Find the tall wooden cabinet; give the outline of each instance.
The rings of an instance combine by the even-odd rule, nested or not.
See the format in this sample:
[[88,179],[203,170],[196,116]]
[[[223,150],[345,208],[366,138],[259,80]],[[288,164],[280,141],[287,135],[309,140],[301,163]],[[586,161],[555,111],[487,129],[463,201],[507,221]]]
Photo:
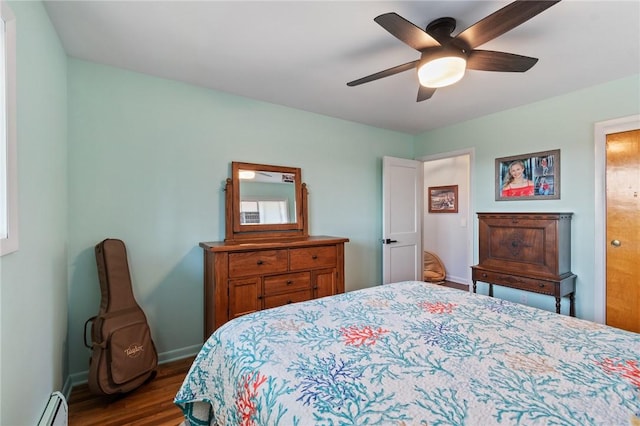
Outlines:
[[571,272],[571,223],[572,213],[478,213],[479,227],[479,264],[472,267],[473,292],[476,293],[476,281],[489,283],[489,295],[493,297],[493,284],[553,296],[556,301],[556,312],[560,313],[561,298],[567,296],[570,301],[570,315],[575,317],[575,285],[576,275]]
[[239,316],[260,310],[331,295],[344,292],[344,244],[349,239],[329,236],[311,236],[302,239],[251,243],[203,242],[199,244],[204,250],[205,338],[224,323]]

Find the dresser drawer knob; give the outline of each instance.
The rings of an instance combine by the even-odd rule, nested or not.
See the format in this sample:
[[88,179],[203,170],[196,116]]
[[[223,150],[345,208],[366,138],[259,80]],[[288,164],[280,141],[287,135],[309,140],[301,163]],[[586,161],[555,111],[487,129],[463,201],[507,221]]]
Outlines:
[[319,257],[318,256],[314,254],[313,256],[312,254],[312,259],[315,260]]
[[261,260],[259,260],[255,263],[257,263],[257,265],[262,265],[264,262]]
[[539,283],[539,287],[542,288],[546,287],[545,286],[545,284],[543,283]]
[[292,285],[293,283],[293,281],[292,280],[288,280],[287,282],[286,280],[286,285]]
[[487,277],[487,274],[486,273],[482,273],[482,277],[485,278]]

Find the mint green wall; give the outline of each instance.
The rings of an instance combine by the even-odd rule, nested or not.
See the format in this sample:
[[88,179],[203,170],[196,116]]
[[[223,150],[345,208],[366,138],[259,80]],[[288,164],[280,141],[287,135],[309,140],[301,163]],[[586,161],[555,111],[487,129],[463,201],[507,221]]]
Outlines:
[[380,258],[381,206],[381,158],[385,155],[412,158],[414,141],[411,136],[348,122],[74,59],[68,62],[69,134],[69,370],[79,378],[88,367],[88,352],[82,344],[82,328],[86,319],[97,313],[100,295],[93,250],[95,244],[107,237],[122,238],[127,244],[135,295],[148,316],[158,351],[166,358],[177,357],[202,343],[203,255],[198,242],[224,239],[224,212],[223,183],[229,175],[231,160],[300,167],[309,189],[310,233],[349,237],[351,241],[346,246],[346,286],[349,291],[381,282]]
[[67,123],[66,56],[41,2],[9,2],[16,17],[17,39],[17,123],[19,210],[19,251],[0,257],[0,316],[1,320],[0,363],[1,392],[0,405],[0,425],[32,425],[36,424],[52,391],[61,389],[66,372],[67,292],[67,254],[66,249],[67,227],[67,188],[66,127]]
[[[594,123],[640,113],[640,76],[636,75],[477,119],[453,126],[424,133],[416,138],[415,148],[417,157],[471,147],[475,147],[475,162],[471,179],[473,187],[473,204],[476,212],[493,211],[546,211],[573,212],[572,229],[572,271],[577,274],[576,306],[577,316],[592,320],[594,316],[594,211],[595,207],[594,182]],[[495,173],[495,158],[554,149],[561,149],[561,199],[544,201],[495,201],[494,191]],[[529,302],[545,309],[555,309],[553,298],[528,295]],[[496,287],[496,295],[518,301],[518,292]],[[477,245],[474,249],[474,260],[478,258]],[[477,242],[477,219],[474,224]],[[563,308],[569,308],[566,301]],[[481,289],[486,293],[486,286]]]
[[[127,244],[136,295],[148,316],[160,354],[166,360],[198,348],[202,340],[202,254],[197,242],[224,238],[223,183],[232,160],[300,166],[310,191],[311,233],[346,236],[347,290],[354,290],[380,282],[381,157],[385,155],[410,158],[475,146],[473,207],[476,211],[559,210],[575,212],[573,231],[573,269],[578,275],[578,315],[589,319],[593,312],[593,235],[594,225],[593,164],[593,126],[594,122],[640,113],[638,75],[413,137],[73,59],[66,58],[41,2],[10,2],[18,20],[18,130],[20,205],[20,251],[0,258],[0,424],[35,424],[51,391],[60,390],[67,375],[81,379],[88,366],[88,352],[81,343],[84,320],[98,312],[99,290],[92,247],[105,237],[123,238]],[[562,149],[562,200],[540,202],[493,202],[494,158],[556,148]],[[533,301],[544,309],[553,309],[547,297]],[[504,290],[503,295],[517,300],[517,293]]]

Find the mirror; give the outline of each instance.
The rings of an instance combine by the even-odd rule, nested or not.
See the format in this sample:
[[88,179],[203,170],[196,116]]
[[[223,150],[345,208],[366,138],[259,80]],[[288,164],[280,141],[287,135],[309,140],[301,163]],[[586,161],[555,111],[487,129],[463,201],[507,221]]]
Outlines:
[[301,182],[301,170],[298,168],[250,163],[232,162],[232,173],[231,178],[227,180],[226,197],[226,240],[230,241],[242,239],[262,239],[303,236],[307,235],[306,206],[306,185]]
[[295,209],[296,205],[295,176],[289,173],[278,171],[257,170],[240,168],[238,172],[239,184],[239,202],[240,224],[245,225],[276,224],[296,223]]

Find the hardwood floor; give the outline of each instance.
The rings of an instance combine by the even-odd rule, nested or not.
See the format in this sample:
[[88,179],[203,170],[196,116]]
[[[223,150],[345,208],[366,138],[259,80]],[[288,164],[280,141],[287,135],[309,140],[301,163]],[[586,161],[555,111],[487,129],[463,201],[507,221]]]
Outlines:
[[[183,420],[182,413],[178,407],[173,404],[173,399],[184,379],[193,360],[193,356],[185,359],[164,364],[159,366],[157,375],[153,380],[127,395],[112,397],[101,397],[93,395],[89,392],[87,384],[74,387],[69,398],[69,426],[122,426],[126,425],[147,426],[178,426]],[[441,285],[462,290],[468,291],[468,285],[455,283],[446,281]]]
[[461,290],[468,291],[469,291],[469,286],[466,284],[461,284],[453,282],[447,281],[440,285],[442,285],[446,287],[449,287]]
[[69,426],[122,426],[126,425],[147,426],[177,426],[183,421],[182,411],[173,404],[173,399],[183,381],[194,358],[191,357],[160,365],[156,377],[136,390],[126,395],[111,397],[101,397],[90,394],[87,385],[81,385],[73,388],[68,402],[69,406]]

